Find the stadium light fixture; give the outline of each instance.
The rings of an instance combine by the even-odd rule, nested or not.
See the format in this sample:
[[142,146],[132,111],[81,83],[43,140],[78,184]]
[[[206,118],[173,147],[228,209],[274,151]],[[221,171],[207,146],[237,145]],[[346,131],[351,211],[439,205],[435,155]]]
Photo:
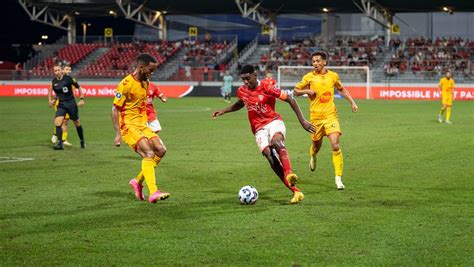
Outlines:
[[73,13],[77,16],[80,15],[80,12],[76,11]]
[[48,39],[48,35],[43,35],[42,34],[41,39],[46,40]]
[[322,10],[323,12],[328,13],[329,11],[329,9],[327,8],[322,8]]
[[451,15],[454,13],[452,9],[448,7],[447,8],[446,6],[442,8],[443,11]]
[[111,15],[115,16],[116,14],[117,13],[113,10],[109,10],[108,14]]
[[42,44],[42,42],[38,42],[38,45],[41,46]]

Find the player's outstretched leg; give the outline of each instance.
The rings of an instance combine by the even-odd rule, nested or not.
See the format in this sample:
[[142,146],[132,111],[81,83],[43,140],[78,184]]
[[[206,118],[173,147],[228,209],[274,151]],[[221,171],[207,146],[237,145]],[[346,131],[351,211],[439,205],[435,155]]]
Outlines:
[[273,136],[272,141],[272,146],[276,151],[278,154],[284,174],[290,186],[294,186],[297,182],[299,178],[296,174],[292,172],[290,158],[289,160],[289,155],[285,147],[284,142],[284,136],[279,133],[277,133]]
[[284,174],[283,167],[278,158],[276,150],[271,147],[267,147],[262,152],[270,164],[270,165],[272,169],[275,173],[285,185],[287,187],[293,192],[293,196],[291,200],[290,201],[291,204],[295,204],[300,202],[303,201],[304,197],[303,193],[294,185],[290,185],[290,184],[287,179],[287,178]]
[[[146,183],[150,193],[148,200],[151,203],[155,203],[160,200],[164,200],[171,196],[170,194],[159,190],[156,183],[155,168],[160,161],[161,161],[161,157],[156,154],[154,150],[156,150],[155,143],[160,142],[157,138],[153,138],[149,140],[145,138],[138,142],[137,152],[143,157],[142,164],[142,172]],[[164,156],[164,153],[159,155]]]

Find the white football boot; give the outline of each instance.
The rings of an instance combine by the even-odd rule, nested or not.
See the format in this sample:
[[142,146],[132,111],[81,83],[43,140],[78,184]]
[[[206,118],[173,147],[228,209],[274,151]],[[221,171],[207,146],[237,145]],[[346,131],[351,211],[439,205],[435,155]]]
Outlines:
[[337,190],[344,190],[345,188],[344,184],[342,182],[342,177],[340,176],[335,176],[335,182]]

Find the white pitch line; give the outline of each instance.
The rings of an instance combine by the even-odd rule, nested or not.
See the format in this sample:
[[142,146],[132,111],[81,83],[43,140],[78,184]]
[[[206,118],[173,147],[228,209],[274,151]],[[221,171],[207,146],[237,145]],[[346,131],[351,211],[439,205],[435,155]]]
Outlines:
[[28,158],[12,157],[0,157],[0,163],[5,163],[16,162],[27,161],[34,160],[34,158]]

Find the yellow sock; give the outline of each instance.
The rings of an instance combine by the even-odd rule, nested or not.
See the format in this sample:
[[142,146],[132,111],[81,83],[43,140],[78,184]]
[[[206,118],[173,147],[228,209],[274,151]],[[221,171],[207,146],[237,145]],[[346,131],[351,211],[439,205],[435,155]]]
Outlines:
[[55,136],[56,134],[56,128],[54,126],[53,133]]
[[158,157],[160,156],[154,155],[153,159],[156,164],[156,166],[158,166],[160,162],[162,159],[163,158]]
[[66,141],[68,136],[68,132],[67,131],[63,131],[62,137],[63,141]]
[[450,121],[451,113],[451,107],[447,107],[446,114],[446,121]]
[[[141,172],[136,176],[135,180],[136,178],[137,183],[141,184],[141,182],[142,184],[145,178],[143,174],[143,171],[139,171]],[[156,164],[155,168],[156,167],[158,166],[162,158],[159,157],[155,155],[153,158],[153,159]]]
[[332,158],[335,172],[336,177],[337,176],[342,176],[343,170],[343,158],[342,151],[340,148],[338,151],[334,151],[332,152],[333,154]]
[[142,172],[146,183],[150,193],[150,195],[156,192],[158,189],[156,184],[155,169],[156,164],[154,160],[150,158],[144,158],[142,161]]
[[136,176],[135,181],[136,179],[137,183],[142,184],[145,178],[143,174],[143,171],[139,171],[141,172]]
[[313,145],[311,145],[309,149],[309,152],[310,156],[313,156],[315,153]]

